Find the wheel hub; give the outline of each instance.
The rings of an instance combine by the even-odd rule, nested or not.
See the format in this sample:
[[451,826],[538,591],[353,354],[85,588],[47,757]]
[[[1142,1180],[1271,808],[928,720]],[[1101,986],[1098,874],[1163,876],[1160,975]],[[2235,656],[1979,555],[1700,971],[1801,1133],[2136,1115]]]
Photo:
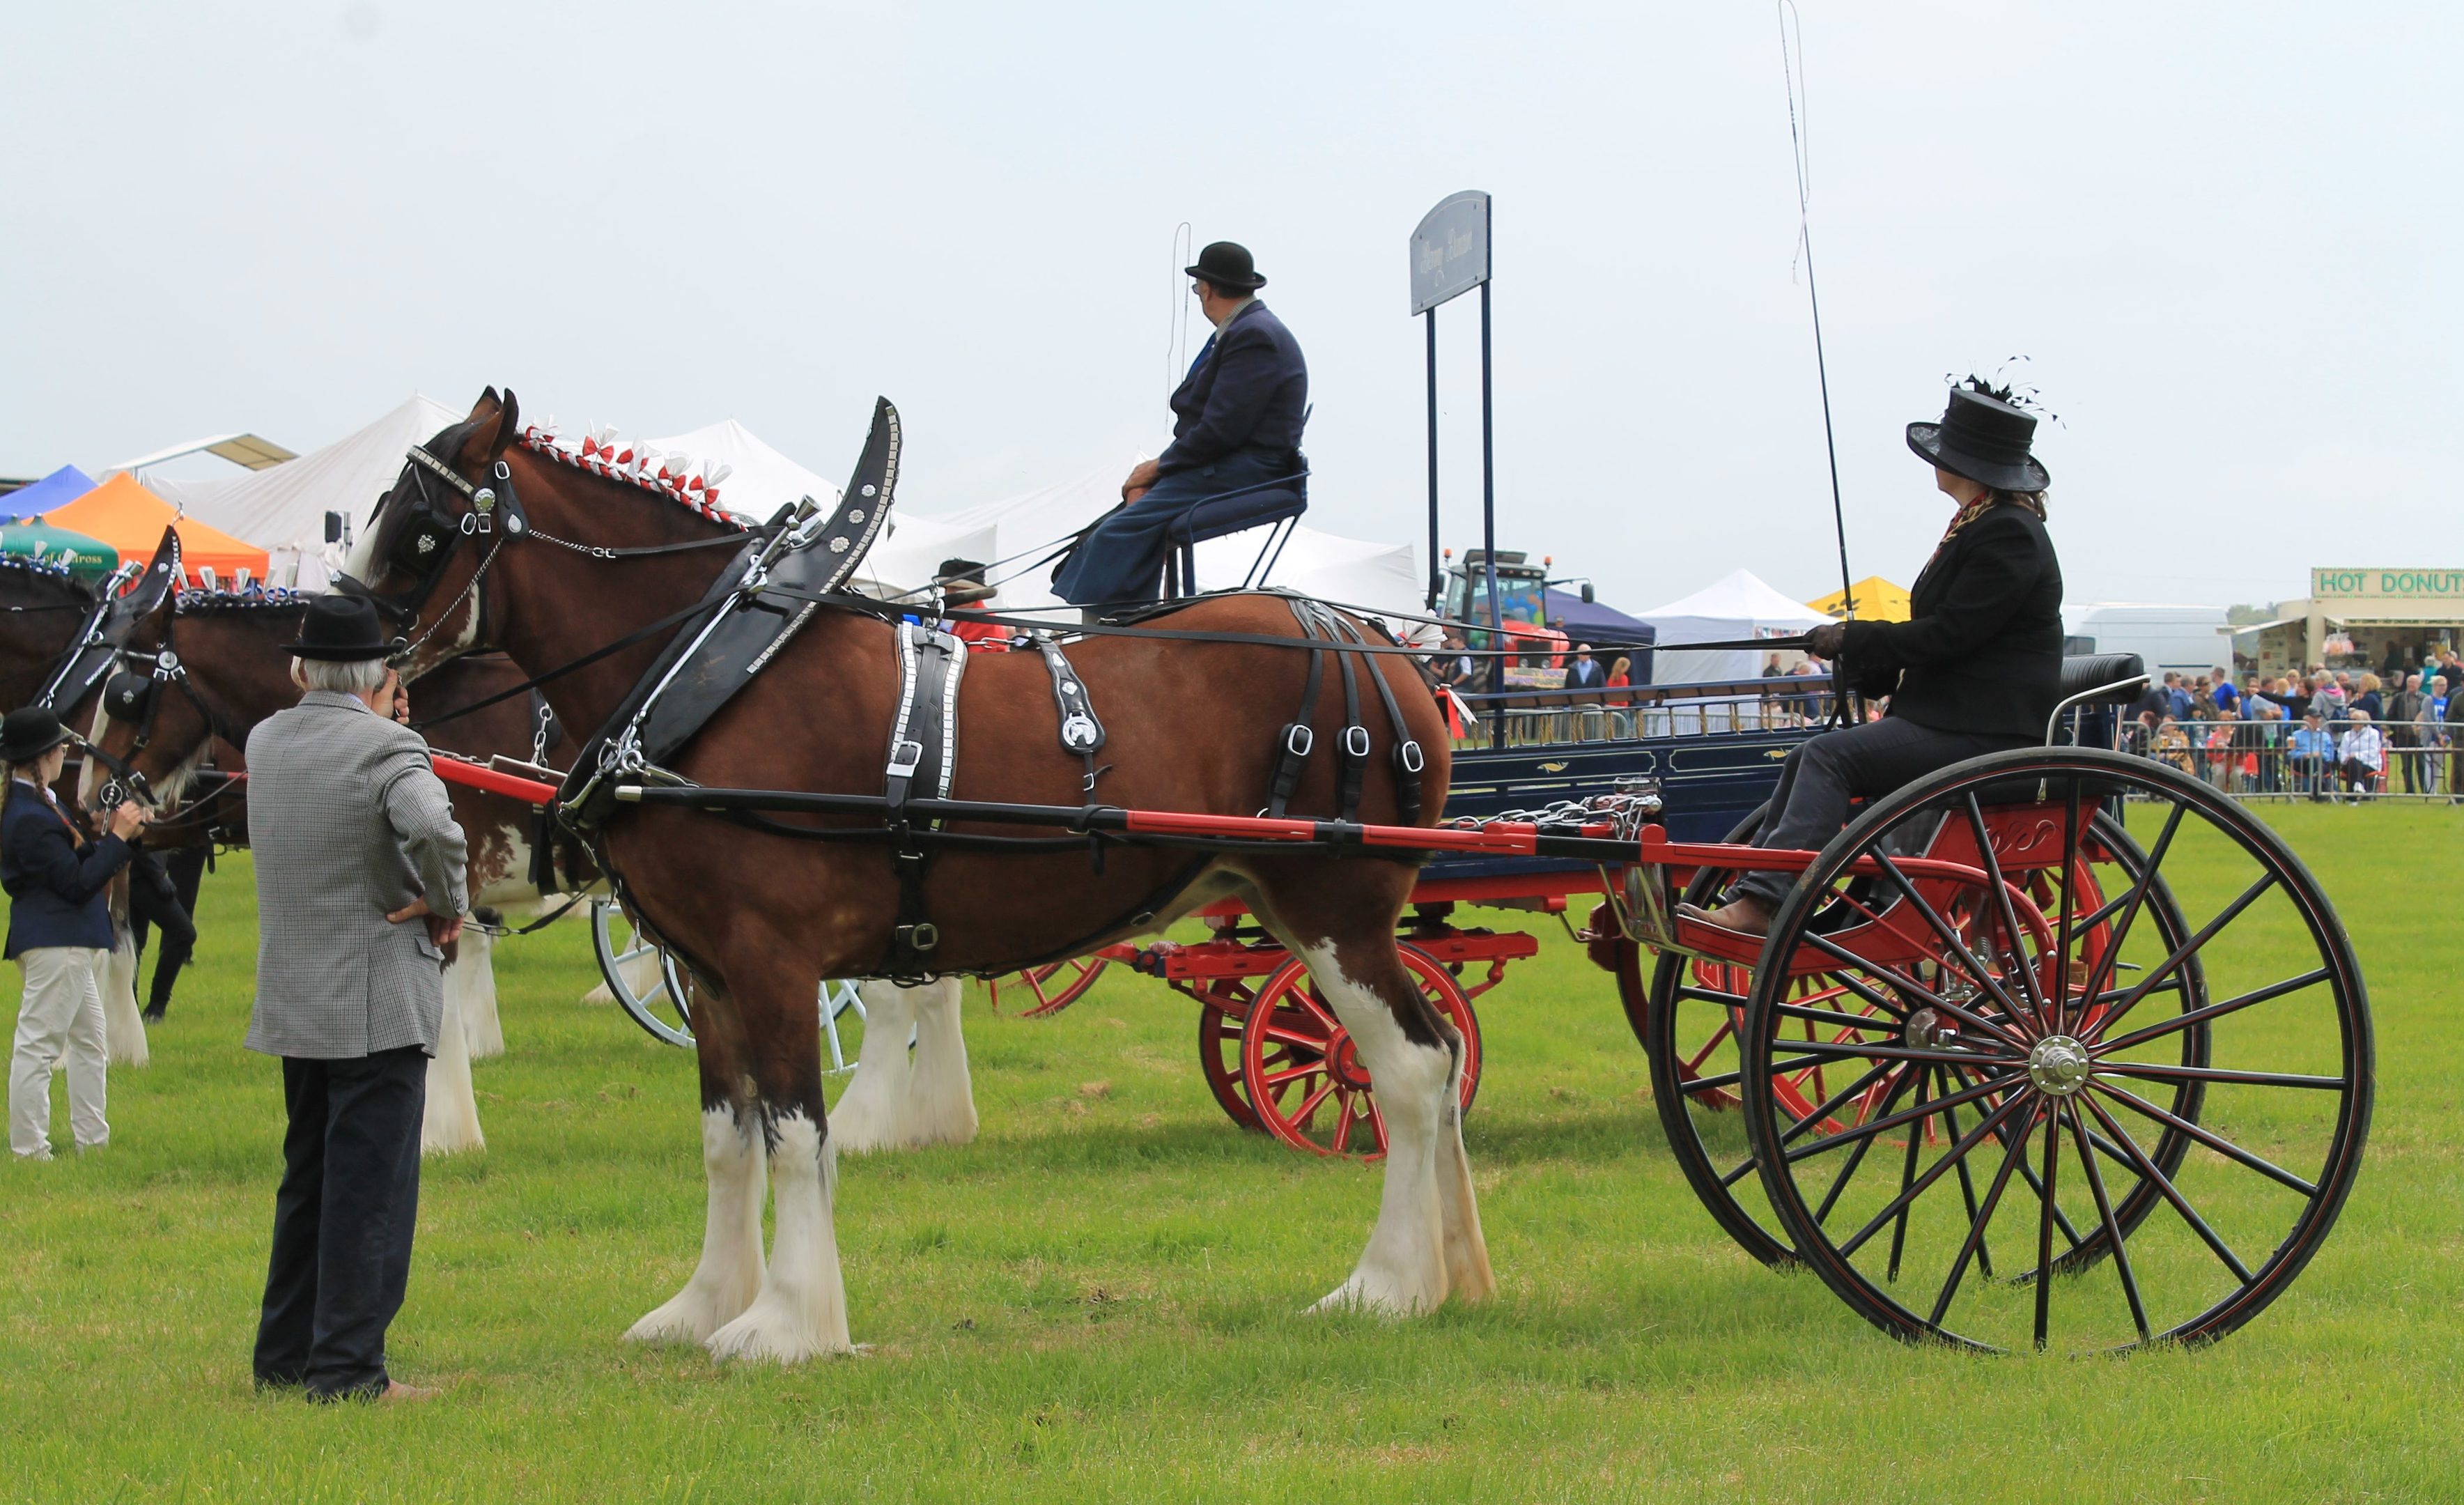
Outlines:
[[2092,1062],[2088,1050],[2080,1041],[2068,1035],[2055,1034],[2038,1040],[2030,1052],[2028,1067],[2029,1077],[2040,1091],[2055,1096],[2069,1096],[2080,1091],[2089,1079]]
[[1343,1032],[1335,1042],[1326,1057],[1332,1075],[1346,1087],[1355,1090],[1367,1090],[1371,1085],[1370,1073],[1359,1061],[1356,1045],[1348,1032]]

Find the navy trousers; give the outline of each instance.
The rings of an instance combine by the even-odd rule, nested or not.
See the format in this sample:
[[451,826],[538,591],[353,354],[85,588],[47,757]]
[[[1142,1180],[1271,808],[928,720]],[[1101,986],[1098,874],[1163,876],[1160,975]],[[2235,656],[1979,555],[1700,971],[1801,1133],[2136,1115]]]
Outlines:
[[385,1337],[404,1299],[415,1229],[428,1058],[415,1045],[359,1058],[325,1060],[283,1058],[283,1077],[289,1122],[284,1144],[286,1169],[277,1196],[272,1253],[253,1366],[259,1384],[304,1384],[312,1400],[378,1396],[387,1387]]
[[[1843,829],[1852,799],[1879,797],[1896,790],[1925,775],[1970,758],[2036,742],[2032,738],[1941,731],[1887,715],[1881,719],[1824,733],[1800,744],[1787,759],[1765,822],[1751,845],[1759,848],[1819,851]],[[1735,885],[1736,892],[1755,895],[1776,905],[1793,886],[1797,875],[1777,871],[1749,874]]]
[[1296,468],[1290,455],[1241,451],[1212,464],[1165,476],[1132,506],[1114,510],[1099,520],[1054,573],[1054,592],[1064,600],[1081,606],[1153,600],[1159,596],[1167,550],[1166,534],[1172,523],[1199,504],[1214,497],[1288,476]]

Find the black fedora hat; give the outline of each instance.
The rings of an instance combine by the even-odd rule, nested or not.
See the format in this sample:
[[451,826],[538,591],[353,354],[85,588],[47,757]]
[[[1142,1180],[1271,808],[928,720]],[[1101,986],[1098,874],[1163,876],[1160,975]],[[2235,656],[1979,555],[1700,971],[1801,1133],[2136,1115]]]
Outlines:
[[1214,242],[1199,252],[1198,262],[1184,269],[1187,275],[1201,278],[1221,288],[1249,291],[1265,286],[1268,280],[1256,273],[1251,253],[1243,246],[1230,242]]
[[47,751],[72,740],[73,734],[61,726],[56,713],[48,706],[31,705],[11,711],[0,721],[0,763],[22,764],[30,763]]
[[1939,468],[2001,491],[2025,493],[2045,491],[2051,482],[2047,469],[2029,453],[2036,419],[2024,409],[1964,387],[1953,388],[1944,416],[1938,423],[1915,422],[1906,425],[1906,440],[1912,451]]
[[394,642],[384,634],[373,604],[363,596],[331,594],[312,599],[303,620],[298,640],[284,646],[284,652],[302,659],[333,661],[358,661],[387,657],[394,650]]

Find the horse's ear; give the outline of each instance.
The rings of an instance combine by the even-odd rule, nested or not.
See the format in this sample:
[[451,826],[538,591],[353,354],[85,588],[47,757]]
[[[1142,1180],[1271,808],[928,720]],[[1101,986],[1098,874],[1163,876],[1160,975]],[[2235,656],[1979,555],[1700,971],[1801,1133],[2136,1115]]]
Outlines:
[[467,475],[487,467],[498,457],[517,433],[517,411],[510,390],[500,396],[494,387],[486,388],[469,415],[469,432],[455,459]]

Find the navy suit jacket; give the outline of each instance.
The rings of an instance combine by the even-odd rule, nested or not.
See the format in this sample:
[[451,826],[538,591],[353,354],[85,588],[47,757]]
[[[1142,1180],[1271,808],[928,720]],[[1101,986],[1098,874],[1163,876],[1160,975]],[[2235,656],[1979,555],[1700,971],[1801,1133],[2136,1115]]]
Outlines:
[[103,891],[117,871],[130,860],[133,849],[119,837],[107,834],[91,846],[83,846],[65,816],[30,786],[11,779],[0,813],[0,884],[11,900],[5,954],[11,961],[30,948],[64,946],[110,949],[115,942]]
[[2055,549],[2044,524],[2034,513],[2015,505],[1994,505],[1937,550],[1911,588],[1911,620],[1896,623],[1858,620],[1846,624],[1842,654],[1846,677],[1861,694],[1891,696],[1890,715],[1940,731],[2041,739],[2059,697],[2063,633],[2060,613],[2064,587]]
[[1202,347],[1187,378],[1169,401],[1176,417],[1174,441],[1155,461],[1164,475],[1210,464],[1244,448],[1289,454],[1300,446],[1308,401],[1308,379],[1302,353],[1290,332],[1262,302],[1252,299]]

